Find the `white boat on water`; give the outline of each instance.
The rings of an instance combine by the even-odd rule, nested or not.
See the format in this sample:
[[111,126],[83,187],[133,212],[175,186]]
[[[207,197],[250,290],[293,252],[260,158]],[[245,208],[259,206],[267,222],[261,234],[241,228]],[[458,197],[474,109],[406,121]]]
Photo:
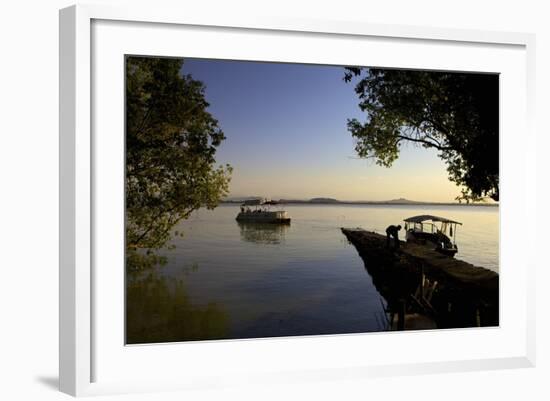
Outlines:
[[457,227],[463,223],[432,215],[419,215],[404,219],[405,225],[406,238],[407,242],[412,242],[428,246],[439,252],[452,257],[458,252],[458,248],[456,244]]
[[291,219],[285,210],[271,210],[272,206],[280,205],[275,201],[266,201],[259,199],[255,199],[253,200],[247,200],[240,206],[241,210],[239,214],[237,215],[236,220],[243,223],[253,223],[290,224]]

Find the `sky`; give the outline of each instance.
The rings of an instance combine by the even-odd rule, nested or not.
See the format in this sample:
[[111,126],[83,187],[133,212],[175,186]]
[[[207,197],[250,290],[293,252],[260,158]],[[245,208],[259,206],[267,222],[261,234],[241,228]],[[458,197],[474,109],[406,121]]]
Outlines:
[[208,110],[217,120],[226,137],[216,152],[217,164],[229,164],[234,168],[230,186],[230,197],[259,196],[274,199],[308,199],[316,197],[326,197],[349,201],[368,200],[378,201],[402,198],[418,201],[453,202],[460,191],[456,185],[449,181],[445,164],[434,151],[411,144],[403,146],[399,159],[389,168],[377,166],[373,161],[356,158],[354,141],[345,124],[350,117],[365,122],[366,114],[359,109],[353,83],[343,82],[344,67],[296,64],[196,59],[185,59],[181,72],[205,83],[205,96],[210,105]]

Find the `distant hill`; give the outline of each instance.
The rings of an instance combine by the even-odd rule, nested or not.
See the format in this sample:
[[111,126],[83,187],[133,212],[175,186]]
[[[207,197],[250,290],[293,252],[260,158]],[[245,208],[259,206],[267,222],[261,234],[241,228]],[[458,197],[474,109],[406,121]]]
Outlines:
[[313,198],[308,201],[311,203],[341,203],[341,202],[333,198],[328,198],[321,197],[317,198]]
[[398,198],[400,199],[396,199],[385,201],[380,202],[380,203],[393,204],[420,204],[425,203],[427,202],[422,202],[409,200],[404,198]]

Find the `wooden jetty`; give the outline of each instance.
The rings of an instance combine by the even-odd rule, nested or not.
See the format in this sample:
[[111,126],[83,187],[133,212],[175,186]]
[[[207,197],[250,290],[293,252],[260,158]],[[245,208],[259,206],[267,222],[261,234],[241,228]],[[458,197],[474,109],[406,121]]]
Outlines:
[[[419,315],[428,316],[438,328],[449,328],[487,326],[499,326],[499,275],[492,271],[442,254],[425,246],[400,241],[400,248],[387,248],[385,236],[358,228],[342,228],[342,232],[355,247],[364,261],[367,272],[371,275],[374,284],[388,304],[387,313],[393,317],[387,326],[397,329],[405,329],[407,318]],[[394,325],[394,314],[399,318]],[[428,325],[419,328],[434,328]]]

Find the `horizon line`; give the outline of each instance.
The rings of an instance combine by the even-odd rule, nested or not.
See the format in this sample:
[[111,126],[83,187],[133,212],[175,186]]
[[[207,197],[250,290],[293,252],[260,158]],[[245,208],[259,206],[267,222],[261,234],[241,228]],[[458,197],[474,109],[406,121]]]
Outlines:
[[411,200],[403,197],[399,198],[380,200],[345,200],[329,197],[296,198],[292,197],[276,197],[254,196],[227,196],[220,201],[225,202],[238,202],[244,199],[262,199],[278,201],[284,201],[288,203],[292,202],[327,203],[345,203],[349,204],[358,203],[391,203],[396,204],[400,203],[405,204],[438,204],[475,205],[499,206],[499,202],[488,199],[476,202],[471,201],[469,202],[464,201],[460,202],[456,200],[452,201],[423,201]]

